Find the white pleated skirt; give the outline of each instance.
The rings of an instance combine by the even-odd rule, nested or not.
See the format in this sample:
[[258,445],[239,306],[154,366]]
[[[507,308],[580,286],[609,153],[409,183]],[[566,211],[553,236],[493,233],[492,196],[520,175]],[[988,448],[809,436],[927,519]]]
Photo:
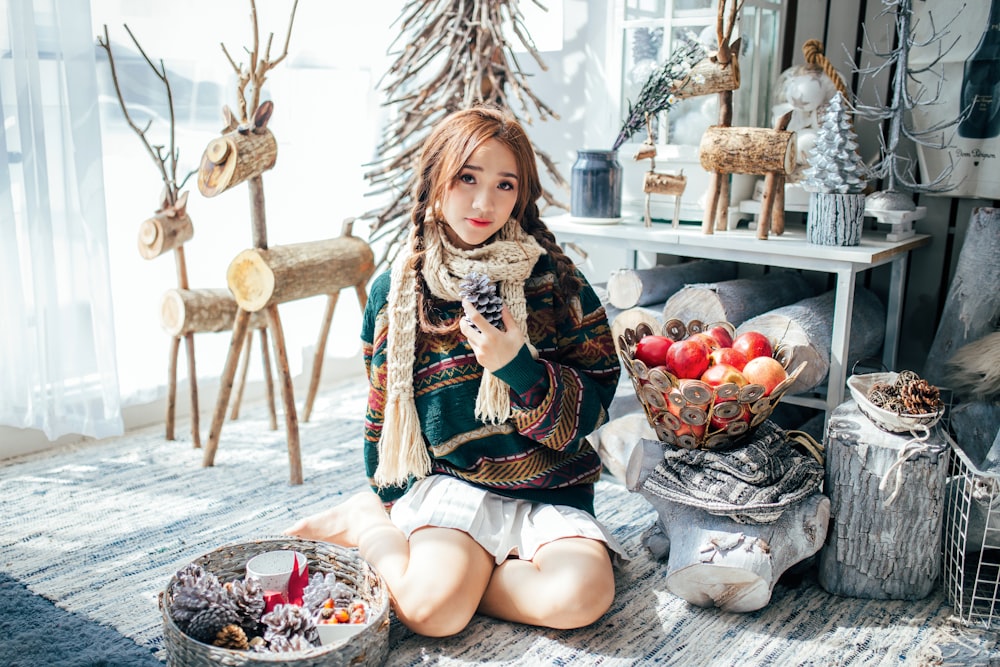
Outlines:
[[392,507],[390,518],[408,537],[417,529],[429,526],[458,529],[467,533],[500,563],[512,557],[530,561],[542,545],[567,537],[585,537],[606,543],[616,564],[629,559],[621,544],[595,517],[580,509],[563,505],[555,505],[505,497],[446,475],[432,475],[416,482]]

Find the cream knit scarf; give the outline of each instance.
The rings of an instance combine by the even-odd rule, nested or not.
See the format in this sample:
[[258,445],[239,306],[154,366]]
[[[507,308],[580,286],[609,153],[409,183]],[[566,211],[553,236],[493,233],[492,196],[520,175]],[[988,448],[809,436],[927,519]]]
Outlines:
[[[379,463],[373,479],[379,487],[406,483],[410,475],[421,478],[430,474],[431,462],[422,434],[414,402],[413,371],[418,324],[417,303],[418,277],[409,266],[413,238],[417,231],[415,226],[409,241],[394,261],[388,301],[387,375],[386,399],[379,447]],[[444,223],[429,221],[424,225],[424,248],[423,275],[430,291],[435,297],[449,301],[460,301],[459,283],[470,272],[477,271],[498,284],[499,295],[510,311],[518,327],[525,332],[527,318],[524,285],[538,259],[545,251],[534,238],[523,231],[517,221],[511,220],[501,230],[493,242],[471,250],[460,249],[451,244],[442,230]],[[509,386],[485,369],[476,402],[476,417],[487,423],[501,424],[510,417]]]

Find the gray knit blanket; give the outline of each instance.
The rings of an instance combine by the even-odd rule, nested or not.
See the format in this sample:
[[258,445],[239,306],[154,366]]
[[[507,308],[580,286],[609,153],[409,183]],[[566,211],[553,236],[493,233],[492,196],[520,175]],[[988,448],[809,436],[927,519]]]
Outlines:
[[778,519],[785,509],[809,496],[819,489],[824,477],[824,467],[812,456],[801,452],[791,444],[786,432],[768,419],[761,423],[754,432],[729,448],[712,450],[665,447],[663,460],[643,483],[646,490],[669,501],[699,508],[713,514],[727,516],[740,523],[769,523]]

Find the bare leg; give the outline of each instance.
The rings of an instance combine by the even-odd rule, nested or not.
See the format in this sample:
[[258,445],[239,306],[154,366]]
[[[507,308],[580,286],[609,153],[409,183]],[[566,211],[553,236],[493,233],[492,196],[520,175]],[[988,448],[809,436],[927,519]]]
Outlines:
[[580,537],[560,539],[542,546],[531,561],[509,559],[495,569],[479,608],[480,613],[504,620],[558,629],[581,628],[598,620],[610,607],[615,595],[614,573],[607,547],[600,541]]
[[298,522],[285,533],[309,539],[324,540],[351,547],[357,546],[361,556],[379,572],[389,589],[396,615],[402,623],[415,632],[427,636],[450,636],[463,630],[476,612],[495,567],[493,557],[464,532],[445,528],[428,527],[415,531],[408,540],[403,532],[393,524],[377,495],[369,491],[357,494],[336,507]]

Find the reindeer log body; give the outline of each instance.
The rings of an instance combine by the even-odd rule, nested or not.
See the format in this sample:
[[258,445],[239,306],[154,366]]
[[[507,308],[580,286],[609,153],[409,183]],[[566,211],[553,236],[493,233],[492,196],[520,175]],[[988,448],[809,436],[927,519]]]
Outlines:
[[201,160],[198,177],[198,188],[205,197],[213,197],[241,183],[270,169],[275,165],[277,154],[277,143],[272,133],[264,127],[256,131],[245,131],[237,130],[229,132],[209,143]]
[[276,247],[268,249],[248,249],[238,254],[230,264],[227,273],[227,283],[239,306],[251,313],[269,306],[321,294],[331,294],[344,288],[365,284],[373,273],[375,268],[373,251],[363,239],[347,235],[331,239]]
[[752,127],[727,127],[714,125],[707,128],[702,137],[699,150],[701,164],[704,169],[712,172],[763,175],[773,172],[788,174],[795,169],[796,139],[794,132]]
[[645,173],[643,191],[647,193],[670,195],[678,197],[684,194],[687,180],[685,176],[663,173],[659,173],[650,171]]
[[[236,300],[227,288],[215,289],[171,289],[165,292],[161,300],[161,326],[169,334],[176,337],[184,336],[189,333],[218,332],[232,329],[238,307]],[[267,325],[266,318],[263,313],[253,313],[248,326],[252,329],[258,329]]]

